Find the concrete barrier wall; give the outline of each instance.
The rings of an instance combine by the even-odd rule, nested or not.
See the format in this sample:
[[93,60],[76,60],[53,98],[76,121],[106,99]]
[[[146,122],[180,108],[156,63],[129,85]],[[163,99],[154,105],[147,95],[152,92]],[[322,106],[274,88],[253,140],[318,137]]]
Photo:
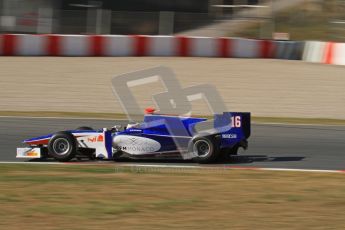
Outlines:
[[13,34],[5,34],[0,36],[0,55],[7,56],[170,56],[193,57],[223,57],[246,58],[268,58],[291,59],[301,59],[302,47],[299,42],[287,42],[267,40],[258,40],[238,38],[187,37],[175,36],[147,36],[139,35],[135,36],[129,35],[35,35]]
[[269,58],[278,59],[301,60],[309,62],[340,65],[345,65],[345,43],[341,43],[314,41],[286,41],[260,40],[240,38],[225,38],[169,36],[122,35],[40,35],[18,34],[4,34],[0,36],[0,55],[3,56],[104,56],[122,57],[139,56],[160,56],[183,57],[220,57],[243,58]]
[[316,63],[325,63],[325,54],[326,42],[314,41],[309,41],[305,43],[305,47],[303,51],[302,59],[305,61]]
[[301,59],[304,47],[304,42],[300,41],[276,41],[275,44],[275,58],[278,59],[282,59],[299,60]]
[[309,41],[305,43],[305,46],[302,57],[302,60],[309,62],[328,64],[341,65],[345,65],[345,43],[326,42],[314,41]]

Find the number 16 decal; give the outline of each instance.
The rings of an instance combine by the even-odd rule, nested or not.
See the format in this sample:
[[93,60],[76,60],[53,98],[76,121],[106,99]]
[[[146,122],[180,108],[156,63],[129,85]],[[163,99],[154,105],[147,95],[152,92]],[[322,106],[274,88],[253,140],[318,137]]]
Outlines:
[[233,116],[235,117],[231,117],[231,127],[238,128],[242,127],[241,126],[241,116]]

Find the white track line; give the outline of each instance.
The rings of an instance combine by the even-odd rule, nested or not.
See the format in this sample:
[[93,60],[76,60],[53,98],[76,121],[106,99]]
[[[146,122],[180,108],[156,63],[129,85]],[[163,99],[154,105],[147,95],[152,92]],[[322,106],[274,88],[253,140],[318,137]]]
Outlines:
[[[272,171],[295,172],[300,172],[323,173],[345,173],[345,170],[333,170],[311,169],[302,169],[280,168],[270,168],[248,167],[243,167],[223,165],[215,166],[211,166],[189,165],[173,165],[168,164],[164,165],[160,164],[113,164],[106,164],[106,161],[104,164],[108,165],[112,165],[116,167],[132,167],[155,168],[163,168],[196,169],[227,170],[241,170],[264,171]],[[67,163],[57,162],[8,162],[0,161],[0,164],[20,164],[43,165],[57,165],[86,166],[99,166],[103,164],[98,162],[93,163],[71,162]]]
[[220,165],[219,167],[211,166],[198,166],[180,165],[182,166],[174,165],[165,165],[145,164],[127,164],[123,166],[138,167],[143,167],[164,168],[187,168],[208,169],[231,169],[246,170],[267,171],[281,171],[302,172],[311,172],[332,173],[345,173],[345,170],[325,170],[319,169],[321,170],[315,169],[300,169],[280,168],[268,168],[248,167],[228,166],[224,166]]
[[258,168],[258,170],[269,171],[284,171],[301,172],[309,172],[326,173],[345,173],[345,170],[325,170],[319,169],[321,170],[315,169],[297,169],[281,168]]
[[334,127],[345,126],[344,124],[323,124],[305,123],[286,123],[268,122],[252,122],[252,124],[261,125],[270,125],[275,126],[273,125],[286,126],[306,126],[329,127]]
[[21,161],[16,162],[12,162],[0,161],[0,164],[28,164],[37,165],[35,164],[40,165],[60,165],[65,163],[55,162],[19,162]]

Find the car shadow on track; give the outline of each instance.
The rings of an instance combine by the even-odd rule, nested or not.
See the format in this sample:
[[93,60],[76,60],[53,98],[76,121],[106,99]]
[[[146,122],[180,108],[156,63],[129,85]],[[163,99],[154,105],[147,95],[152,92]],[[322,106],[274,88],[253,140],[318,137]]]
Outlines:
[[228,162],[222,162],[224,163],[241,164],[246,163],[265,162],[281,162],[296,161],[300,161],[304,159],[306,157],[300,156],[275,156],[271,157],[266,155],[238,155],[236,156],[232,156]]
[[[230,158],[224,159],[220,159],[220,160],[216,162],[212,162],[212,164],[241,164],[245,163],[264,162],[275,162],[300,161],[302,160],[306,157],[298,156],[276,156],[272,157],[265,155],[239,155],[235,156],[231,156]],[[125,158],[117,160],[118,162],[147,163],[182,163],[180,164],[187,163],[194,163],[194,161],[193,160],[171,159],[132,159]]]
[[[235,156],[228,157],[225,159],[221,159],[216,162],[212,162],[212,164],[245,164],[259,162],[280,162],[297,161],[301,161],[306,157],[298,156],[278,156],[256,155],[237,155]],[[148,159],[139,159],[121,158],[114,161],[108,160],[102,162],[106,162],[135,163],[148,163],[157,164],[161,163],[174,164],[185,164],[196,163],[192,160],[174,159],[156,159],[152,158]],[[95,162],[94,160],[82,159],[69,161],[71,163],[88,163]],[[56,162],[52,159],[36,159],[34,160],[30,160],[30,162]],[[101,161],[96,161],[99,162]]]

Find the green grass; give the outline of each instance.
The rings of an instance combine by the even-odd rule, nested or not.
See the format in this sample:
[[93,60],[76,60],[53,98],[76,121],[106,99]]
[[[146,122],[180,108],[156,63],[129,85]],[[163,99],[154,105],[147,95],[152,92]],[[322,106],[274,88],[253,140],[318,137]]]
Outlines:
[[113,229],[177,229],[302,229],[324,229],[319,226],[325,226],[329,229],[342,229],[345,223],[343,216],[345,195],[345,174],[335,173],[277,172],[265,171],[250,171],[223,169],[193,169],[175,170],[164,168],[123,167],[114,164],[86,165],[40,165],[18,164],[0,164],[0,229]]

